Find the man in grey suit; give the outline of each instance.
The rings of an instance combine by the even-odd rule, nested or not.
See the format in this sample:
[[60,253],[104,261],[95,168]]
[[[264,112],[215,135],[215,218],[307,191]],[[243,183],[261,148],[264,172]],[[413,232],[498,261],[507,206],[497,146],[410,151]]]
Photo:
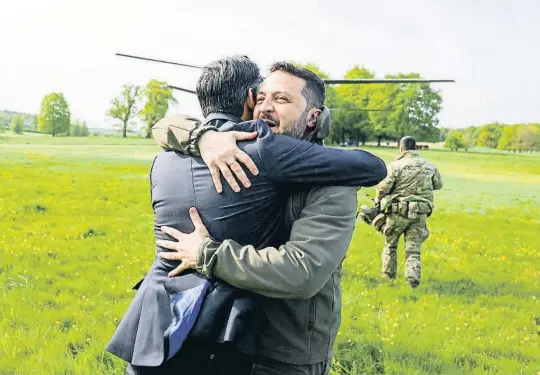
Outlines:
[[[216,84],[206,87],[211,91],[197,90],[212,100],[200,101],[208,121],[221,122],[220,131],[234,130],[257,131],[257,139],[239,145],[244,153],[250,156],[259,172],[252,180],[250,189],[237,194],[225,188],[220,195],[213,189],[211,172],[198,157],[191,157],[175,152],[165,152],[156,157],[151,171],[152,199],[155,215],[155,230],[158,240],[170,239],[159,229],[165,226],[188,232],[194,229],[187,212],[189,208],[196,205],[213,238],[222,241],[229,237],[240,243],[251,243],[261,248],[280,245],[288,236],[288,231],[282,228],[285,202],[283,198],[291,189],[306,188],[313,185],[337,185],[350,186],[356,202],[356,190],[358,186],[373,186],[386,176],[386,168],[381,160],[366,152],[329,149],[287,136],[274,134],[274,130],[300,137],[299,127],[303,127],[305,133],[314,133],[322,105],[310,107],[305,103],[302,118],[297,118],[296,123],[301,125],[282,130],[275,121],[256,121],[234,125],[241,120],[238,115],[251,117],[250,108],[254,105],[253,86],[258,82],[258,75],[249,76],[246,65],[253,64],[249,59],[223,59],[221,64],[208,67],[206,79]],[[235,312],[245,310],[249,322],[257,306],[252,302],[254,294],[236,289],[216,278],[209,284],[201,273],[193,272],[170,278],[172,270],[182,271],[186,266],[162,256],[156,259],[150,271],[140,286],[134,300],[106,349],[130,362],[128,373],[185,373],[249,373],[251,368],[250,350],[256,349],[245,329],[237,329],[240,318]],[[192,125],[188,138],[196,143],[211,134],[209,125],[199,126],[196,121],[183,120],[184,129]],[[193,310],[197,319],[186,342],[178,339],[184,312]],[[194,298],[195,305],[184,305],[186,292],[206,296],[201,306],[195,306],[201,299]],[[324,85],[312,74],[304,73],[318,91],[321,86],[324,100]],[[172,122],[163,128],[170,143]],[[231,96],[236,107],[223,107]],[[216,304],[224,295],[230,304]],[[171,142],[180,147],[185,141]],[[200,81],[206,82],[204,71]],[[235,99],[243,92],[243,100]],[[349,240],[352,229],[349,222]]]

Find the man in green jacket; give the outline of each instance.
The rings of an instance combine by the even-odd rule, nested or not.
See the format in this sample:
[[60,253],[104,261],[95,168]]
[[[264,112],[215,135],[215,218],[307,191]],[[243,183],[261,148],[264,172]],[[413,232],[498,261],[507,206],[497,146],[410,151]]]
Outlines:
[[[158,245],[175,251],[160,254],[163,258],[183,261],[186,267],[193,268],[210,278],[217,277],[236,287],[264,295],[263,304],[264,317],[257,357],[252,374],[328,374],[332,350],[341,320],[341,268],[355,227],[357,210],[357,188],[337,187],[314,187],[310,190],[293,193],[288,199],[284,226],[290,229],[290,239],[279,248],[269,247],[261,249],[227,240],[219,243],[211,239],[197,213],[191,213],[196,230],[187,235],[171,228],[162,229],[179,241],[160,241]],[[316,91],[323,83],[313,73],[286,63],[279,63],[272,66],[270,75],[265,79],[257,93],[254,117],[266,120],[274,131],[310,139],[313,128],[295,125],[310,121],[323,105]],[[207,132],[194,138],[203,159],[210,168],[224,169],[224,165],[237,166],[238,149],[229,147],[221,148],[232,137],[224,132]],[[195,134],[193,126],[181,126],[175,127],[174,144],[179,151],[199,150],[195,147],[178,148],[189,143],[190,134]],[[166,131],[167,135],[153,134],[160,145],[174,149],[168,141],[172,134]],[[163,129],[163,122],[155,129]]]

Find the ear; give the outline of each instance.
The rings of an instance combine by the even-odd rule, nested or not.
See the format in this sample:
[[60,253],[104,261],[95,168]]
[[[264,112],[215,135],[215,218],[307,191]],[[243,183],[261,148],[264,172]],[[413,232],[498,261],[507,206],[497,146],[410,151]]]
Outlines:
[[248,92],[248,96],[246,102],[247,106],[249,110],[253,111],[256,103],[256,95],[254,90],[252,89],[254,88],[249,88]]
[[317,124],[317,120],[321,113],[321,110],[317,108],[312,108],[308,113],[308,122],[307,126],[310,130],[314,130],[316,128]]

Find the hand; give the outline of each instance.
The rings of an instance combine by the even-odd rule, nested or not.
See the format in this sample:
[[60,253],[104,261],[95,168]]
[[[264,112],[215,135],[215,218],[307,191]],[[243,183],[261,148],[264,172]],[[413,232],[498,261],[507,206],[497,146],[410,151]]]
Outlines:
[[240,188],[231,172],[231,169],[244,186],[248,188],[252,185],[238,162],[242,162],[250,171],[254,175],[258,174],[257,167],[248,155],[237,147],[236,142],[240,140],[248,140],[256,138],[258,132],[242,132],[234,131],[224,132],[208,131],[202,135],[198,143],[198,147],[202,158],[210,170],[217,193],[222,193],[222,187],[220,175],[220,171],[231,187],[235,192],[239,192]]
[[158,246],[169,249],[175,252],[161,252],[157,255],[162,259],[178,260],[183,262],[179,266],[168,274],[169,277],[173,277],[188,269],[196,269],[196,262],[197,252],[201,244],[209,234],[200,217],[196,208],[190,208],[189,212],[193,224],[195,228],[194,232],[187,234],[166,226],[160,228],[165,233],[175,238],[178,242],[173,241],[159,240],[156,242]]

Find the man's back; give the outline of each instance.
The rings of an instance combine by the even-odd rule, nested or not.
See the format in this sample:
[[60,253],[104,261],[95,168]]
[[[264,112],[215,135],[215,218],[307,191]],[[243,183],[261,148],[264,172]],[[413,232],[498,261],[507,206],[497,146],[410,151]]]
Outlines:
[[415,200],[426,201],[433,205],[433,191],[442,188],[442,182],[441,177],[436,167],[420,156],[414,151],[406,151],[393,162],[389,164],[389,178],[394,183],[385,199],[387,203],[397,200],[404,200],[408,201]]
[[[260,246],[267,245],[279,228],[284,204],[279,204],[280,194],[274,183],[268,177],[268,173],[262,166],[256,156],[255,142],[245,146],[245,150],[252,156],[261,173],[251,178],[252,186],[238,193],[226,188],[222,193],[216,193],[209,170],[200,158],[187,156],[177,152],[163,152],[156,157],[151,172],[152,196],[152,204],[154,211],[154,231],[157,239],[170,239],[159,229],[163,226],[169,226],[184,232],[190,232],[194,230],[188,211],[192,207],[196,207],[213,238],[221,240],[231,237],[243,243],[254,243]],[[158,252],[165,249],[157,248]]]

